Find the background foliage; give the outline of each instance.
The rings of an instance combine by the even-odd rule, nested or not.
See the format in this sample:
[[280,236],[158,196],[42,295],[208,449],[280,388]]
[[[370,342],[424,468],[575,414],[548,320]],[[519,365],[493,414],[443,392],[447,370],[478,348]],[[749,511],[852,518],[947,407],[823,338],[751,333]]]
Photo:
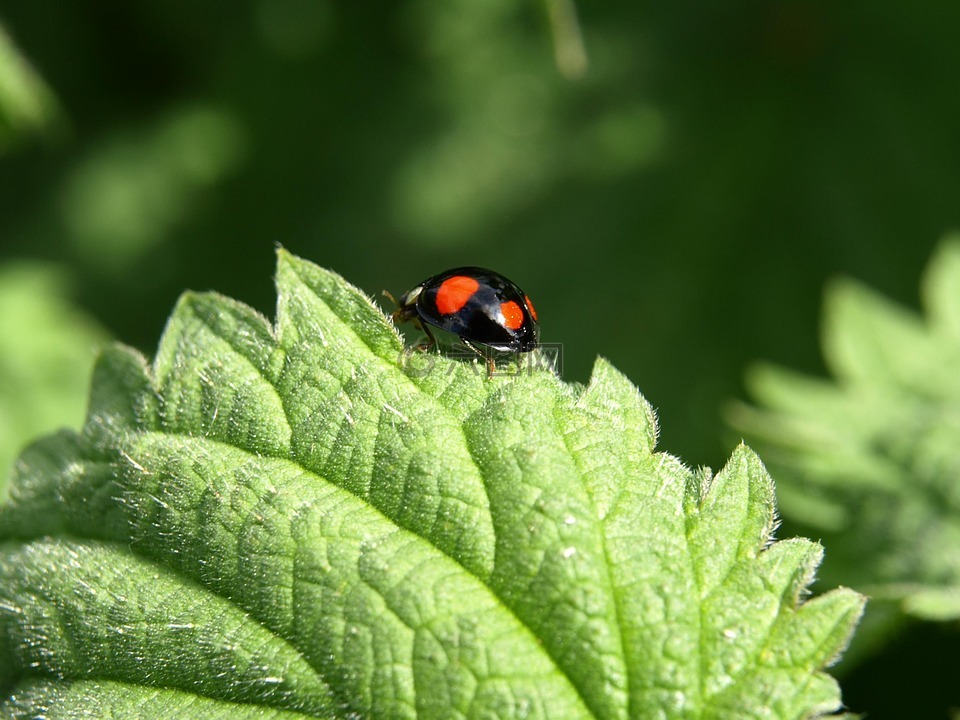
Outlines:
[[[115,336],[151,353],[170,308],[184,287],[215,288],[268,312],[274,302],[268,274],[275,242],[338,271],[368,291],[400,291],[439,269],[465,262],[493,266],[517,280],[536,300],[547,340],[564,343],[564,377],[584,381],[597,352],[611,358],[658,408],[665,431],[660,445],[693,464],[720,466],[737,439],[717,432],[719,404],[739,394],[743,366],[760,357],[800,371],[821,373],[816,327],[822,286],[836,272],[853,276],[898,302],[916,306],[916,281],[937,239],[960,221],[960,96],[955,91],[960,49],[954,38],[960,7],[953,4],[740,2],[718,6],[616,2],[577,6],[590,66],[572,80],[557,69],[547,7],[538,3],[484,2],[340,4],[294,0],[184,5],[157,2],[65,4],[42,1],[0,7],[0,200],[0,254],[4,262],[23,258],[55,261],[72,280],[77,304]],[[919,624],[843,680],[846,701],[874,717],[939,713],[960,702],[939,675],[959,661],[955,629]],[[0,409],[16,407],[5,381]],[[76,410],[64,409],[63,422],[79,422]],[[5,318],[0,335],[19,337]]]
[[960,245],[955,237],[943,243],[927,267],[921,288],[923,316],[895,304],[860,283],[846,279],[831,284],[825,298],[822,326],[824,356],[832,376],[829,381],[768,364],[755,364],[748,375],[748,387],[759,406],[731,403],[729,420],[759,446],[778,478],[778,497],[783,513],[833,549],[832,562],[822,575],[855,586],[872,596],[871,610],[845,660],[853,664],[871,652],[908,618],[955,623],[960,615],[960,510],[957,493],[960,462],[957,377],[960,354]]

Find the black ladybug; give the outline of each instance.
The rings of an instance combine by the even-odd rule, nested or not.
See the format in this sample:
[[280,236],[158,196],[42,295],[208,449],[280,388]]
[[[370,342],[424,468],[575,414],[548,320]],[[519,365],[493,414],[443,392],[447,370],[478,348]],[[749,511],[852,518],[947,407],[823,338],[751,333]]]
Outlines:
[[434,326],[457,335],[463,343],[481,355],[485,355],[477,346],[484,346],[500,352],[522,353],[534,350],[539,344],[539,326],[536,311],[528,296],[514,283],[499,273],[478,267],[460,267],[429,278],[401,296],[393,316],[394,322],[417,321],[426,334],[431,345],[436,343],[428,326]]

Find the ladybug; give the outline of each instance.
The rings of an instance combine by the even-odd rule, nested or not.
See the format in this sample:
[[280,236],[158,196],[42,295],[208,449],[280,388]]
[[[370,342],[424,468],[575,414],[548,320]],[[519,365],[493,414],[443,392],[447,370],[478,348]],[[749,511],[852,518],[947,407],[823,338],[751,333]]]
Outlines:
[[[402,295],[392,316],[395,322],[416,321],[427,335],[428,347],[437,344],[429,328],[433,326],[457,335],[464,344],[483,357],[488,357],[478,345],[508,353],[525,353],[535,349],[539,342],[539,325],[536,311],[528,296],[514,283],[499,273],[479,267],[459,267],[429,278]],[[488,367],[492,366],[492,360],[488,359]]]

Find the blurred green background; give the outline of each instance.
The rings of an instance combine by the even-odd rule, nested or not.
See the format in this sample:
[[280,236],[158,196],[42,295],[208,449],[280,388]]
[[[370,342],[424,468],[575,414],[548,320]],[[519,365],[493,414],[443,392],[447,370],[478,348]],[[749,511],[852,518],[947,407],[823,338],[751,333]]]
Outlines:
[[[597,353],[610,358],[660,410],[662,447],[693,465],[721,466],[737,440],[719,420],[723,401],[740,395],[743,368],[759,357],[807,372],[822,372],[817,332],[822,285],[836,273],[852,275],[895,299],[915,307],[918,276],[938,238],[960,225],[960,50],[960,4],[889,2],[581,3],[574,9],[564,1],[355,3],[303,0],[192,3],[34,0],[0,4],[0,262],[16,286],[0,293],[0,431],[9,438],[80,420],[85,377],[95,343],[110,335],[151,354],[178,294],[186,288],[219,290],[271,314],[274,297],[271,279],[275,244],[334,269],[370,293],[401,292],[428,276],[461,263],[489,266],[516,280],[537,303],[544,341],[563,343],[563,377],[584,382]],[[920,625],[843,677],[846,702],[873,717],[946,717],[960,660],[955,629]],[[37,337],[61,338],[57,358],[47,369],[12,360],[32,327]],[[71,389],[56,386],[72,372]]]

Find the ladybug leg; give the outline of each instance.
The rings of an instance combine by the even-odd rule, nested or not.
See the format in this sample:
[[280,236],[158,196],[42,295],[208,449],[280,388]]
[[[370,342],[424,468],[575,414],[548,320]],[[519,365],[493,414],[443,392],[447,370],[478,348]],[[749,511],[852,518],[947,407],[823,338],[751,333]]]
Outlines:
[[469,340],[463,337],[460,337],[460,341],[467,347],[479,356],[485,361],[487,368],[487,376],[490,380],[496,370],[496,366],[494,358],[486,353],[479,347]]
[[423,352],[425,352],[436,346],[437,344],[436,340],[429,328],[425,323],[417,323],[417,326],[423,331],[427,338],[426,342],[422,342],[417,345],[417,349]]
[[417,317],[415,310],[410,307],[400,306],[395,309],[391,315],[391,318],[395,324],[399,324],[411,321],[416,321]]

